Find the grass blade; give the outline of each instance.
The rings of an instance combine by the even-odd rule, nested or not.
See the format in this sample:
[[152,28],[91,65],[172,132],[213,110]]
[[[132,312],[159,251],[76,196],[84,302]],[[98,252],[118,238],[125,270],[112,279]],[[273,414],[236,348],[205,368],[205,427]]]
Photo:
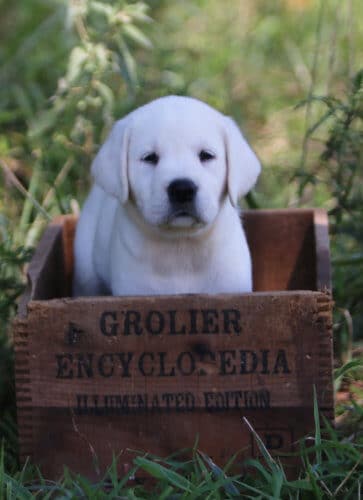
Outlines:
[[152,476],[157,479],[166,481],[172,485],[186,492],[191,492],[191,485],[190,481],[181,475],[174,471],[150,460],[144,457],[137,457],[134,463],[147,472]]

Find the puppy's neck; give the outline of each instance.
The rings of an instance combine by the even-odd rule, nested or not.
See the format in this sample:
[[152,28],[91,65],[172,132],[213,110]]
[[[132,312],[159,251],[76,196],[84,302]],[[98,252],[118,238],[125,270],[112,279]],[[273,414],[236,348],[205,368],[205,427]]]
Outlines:
[[[216,219],[202,234],[194,236],[167,237],[150,229],[132,204],[128,205],[126,209],[124,205],[118,206],[113,233],[116,255],[123,256],[122,260],[127,270],[136,264],[139,269],[143,269],[142,273],[149,277],[148,286],[153,287],[152,283],[162,283],[162,287],[153,289],[153,293],[172,293],[177,290],[187,293],[203,289],[202,284],[208,289],[206,283],[210,283],[211,270],[213,275],[220,269],[225,269],[225,250],[229,251],[232,256],[242,240],[243,236],[239,215],[226,197]],[[232,245],[232,250],[227,248]]]

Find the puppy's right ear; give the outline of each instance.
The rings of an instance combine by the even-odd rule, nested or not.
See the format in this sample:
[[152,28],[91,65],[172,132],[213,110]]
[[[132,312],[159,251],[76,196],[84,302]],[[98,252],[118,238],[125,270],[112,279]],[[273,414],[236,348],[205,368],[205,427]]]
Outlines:
[[107,193],[119,199],[123,204],[127,201],[129,194],[127,166],[128,158],[129,131],[127,125],[128,119],[125,118],[115,123],[108,137],[95,157],[91,167],[91,172],[95,182],[99,186]]

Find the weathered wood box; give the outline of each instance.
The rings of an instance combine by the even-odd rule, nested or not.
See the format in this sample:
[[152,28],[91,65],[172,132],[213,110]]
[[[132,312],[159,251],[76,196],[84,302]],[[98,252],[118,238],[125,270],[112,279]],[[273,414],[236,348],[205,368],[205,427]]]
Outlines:
[[[14,327],[18,419],[21,459],[28,457],[49,477],[61,476],[63,465],[90,476],[97,476],[111,463],[113,454],[120,455],[120,467],[127,470],[134,456],[133,450],[143,450],[165,456],[181,448],[192,447],[199,435],[198,447],[222,466],[234,452],[241,450],[236,462],[260,454],[252,435],[243,420],[245,416],[274,455],[292,452],[301,437],[313,430],[313,394],[315,385],[320,411],[330,418],[333,414],[332,366],[332,329],[327,215],[321,210],[270,210],[245,212],[244,223],[252,254],[255,293],[239,295],[194,295],[151,297],[111,297],[69,298],[72,274],[72,245],[76,220],[71,217],[60,218],[46,230],[29,268],[29,287],[23,298]],[[292,459],[282,456],[281,460],[288,463]]]

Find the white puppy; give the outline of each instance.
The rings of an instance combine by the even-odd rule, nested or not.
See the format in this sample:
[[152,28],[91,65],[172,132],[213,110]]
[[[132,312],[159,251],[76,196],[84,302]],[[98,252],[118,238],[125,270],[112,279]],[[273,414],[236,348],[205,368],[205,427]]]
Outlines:
[[249,251],[238,212],[238,200],[252,188],[260,172],[260,164],[233,121],[204,103],[192,98],[169,96],[154,101],[137,109],[115,124],[109,136],[94,159],[92,170],[95,184],[85,204],[77,226],[75,244],[74,295],[141,295],[193,293],[249,292],[252,288],[251,264]]

